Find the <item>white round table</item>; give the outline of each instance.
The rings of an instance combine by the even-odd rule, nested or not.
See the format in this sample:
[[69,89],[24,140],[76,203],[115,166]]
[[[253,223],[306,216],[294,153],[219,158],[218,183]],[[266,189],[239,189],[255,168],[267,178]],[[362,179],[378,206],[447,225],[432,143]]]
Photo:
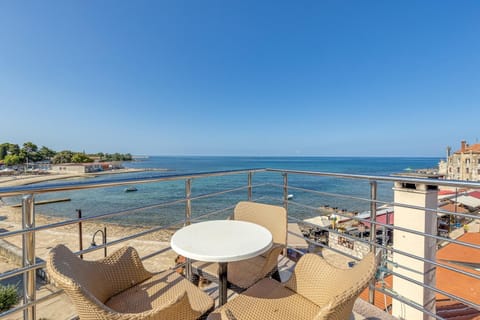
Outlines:
[[260,255],[272,247],[272,235],[269,230],[259,225],[249,222],[234,220],[214,220],[189,225],[175,232],[171,239],[171,246],[174,251],[190,259],[219,263],[219,304],[222,305],[227,301],[227,263],[251,258]]

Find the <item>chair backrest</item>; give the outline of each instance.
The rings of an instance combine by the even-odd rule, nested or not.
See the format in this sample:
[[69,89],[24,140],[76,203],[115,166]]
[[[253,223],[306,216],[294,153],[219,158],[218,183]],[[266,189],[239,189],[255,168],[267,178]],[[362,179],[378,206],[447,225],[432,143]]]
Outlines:
[[284,207],[246,201],[241,201],[236,206],[234,210],[234,219],[237,220],[252,222],[262,226],[268,229],[272,234],[274,244],[275,243],[286,245],[287,241],[287,213]]
[[134,276],[133,272],[129,277],[120,277],[114,276],[122,270],[128,270],[129,261],[135,260],[139,260],[138,254],[134,248],[130,247],[124,247],[111,254],[109,257],[98,261],[89,261],[81,259],[68,248],[64,245],[58,245],[50,251],[46,263],[48,274],[55,284],[63,289],[71,296],[85,296],[80,299],[98,300],[101,303],[105,303],[110,297],[124,290],[129,287],[146,279],[151,276],[141,265],[135,266],[138,270]]
[[322,308],[321,312],[316,319],[348,319],[352,311],[355,300],[366,287],[375,274],[376,268],[376,262],[374,254],[372,252],[367,255],[353,267],[348,269],[340,269],[330,264],[323,258],[315,254],[305,254],[298,262],[290,279],[286,282],[285,286],[290,289],[302,295]]
[[109,287],[107,280],[99,270],[96,262],[83,260],[78,257],[68,248],[64,245],[58,245],[50,251],[47,261],[47,271],[51,279],[55,284],[63,289],[68,293],[83,291],[97,299],[103,303],[110,297]]

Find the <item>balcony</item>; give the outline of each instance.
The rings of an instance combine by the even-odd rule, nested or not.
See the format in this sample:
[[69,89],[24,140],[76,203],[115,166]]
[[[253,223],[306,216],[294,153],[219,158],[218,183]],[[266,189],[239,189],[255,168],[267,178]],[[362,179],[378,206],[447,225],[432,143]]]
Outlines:
[[[69,319],[75,317],[75,310],[63,293],[48,282],[44,270],[46,253],[57,244],[64,243],[85,259],[97,259],[122,246],[131,245],[138,250],[147,269],[157,271],[185,266],[176,263],[177,254],[168,246],[172,234],[184,225],[208,220],[227,219],[237,202],[244,200],[280,205],[287,209],[289,226],[288,241],[289,247],[279,259],[282,280],[286,279],[298,258],[306,252],[318,253],[333,263],[346,268],[366,251],[373,250],[381,256],[376,279],[358,300],[354,310],[356,319],[371,317],[409,319],[473,319],[480,316],[480,225],[479,208],[463,206],[455,199],[480,188],[480,183],[401,177],[373,176],[272,169],[253,169],[237,171],[215,172],[181,175],[166,174],[134,179],[105,179],[90,181],[77,181],[4,188],[0,188],[0,197],[5,204],[0,208],[1,248],[3,255],[1,266],[1,282],[18,285],[24,299],[14,307],[0,314],[0,319]],[[215,284],[202,284],[202,288],[216,298],[219,293]],[[450,190],[454,196],[446,197],[440,195],[439,190]],[[123,192],[128,186],[136,186],[137,192]],[[235,299],[235,293],[229,292],[229,299]],[[13,209],[12,204],[21,204],[21,208]],[[71,200],[54,203],[58,199]]]

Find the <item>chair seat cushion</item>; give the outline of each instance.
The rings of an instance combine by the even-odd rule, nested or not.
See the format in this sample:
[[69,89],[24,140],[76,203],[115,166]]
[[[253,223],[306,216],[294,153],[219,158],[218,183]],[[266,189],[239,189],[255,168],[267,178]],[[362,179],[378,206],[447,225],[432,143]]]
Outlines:
[[183,295],[187,292],[188,299],[193,310],[203,313],[207,311],[213,307],[213,300],[205,293],[192,284],[173,270],[169,270],[156,274],[150,278],[112,297],[105,302],[106,305],[117,312],[126,313],[136,313],[148,311],[160,307],[173,304]]
[[[266,258],[260,255],[256,257],[235,262],[228,263],[227,275],[229,284],[242,289],[248,288],[260,279],[262,269],[265,263]],[[192,264],[195,273],[212,281],[218,282],[218,264],[215,263],[197,261]]]
[[320,311],[320,307],[302,296],[285,287],[280,283],[271,279],[266,278],[261,280],[241,294],[231,300],[225,305],[215,310],[208,317],[209,320],[219,320],[226,315],[233,319],[245,320],[264,319],[274,319],[278,320],[287,319],[296,319],[300,320],[305,319],[313,320]]

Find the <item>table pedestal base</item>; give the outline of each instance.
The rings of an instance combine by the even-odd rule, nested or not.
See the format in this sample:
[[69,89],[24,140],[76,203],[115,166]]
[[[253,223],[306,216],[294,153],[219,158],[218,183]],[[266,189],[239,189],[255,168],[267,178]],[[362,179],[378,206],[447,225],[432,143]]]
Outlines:
[[227,276],[227,262],[222,262],[220,263],[219,264],[219,306],[221,306],[227,302],[227,281],[228,283]]

